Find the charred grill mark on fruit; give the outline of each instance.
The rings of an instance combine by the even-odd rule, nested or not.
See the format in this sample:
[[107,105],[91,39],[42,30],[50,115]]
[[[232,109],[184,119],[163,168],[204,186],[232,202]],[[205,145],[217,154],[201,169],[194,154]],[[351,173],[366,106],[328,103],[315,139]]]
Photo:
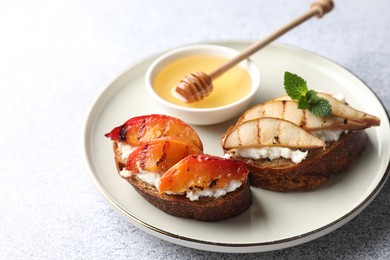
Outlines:
[[203,191],[204,187],[202,186],[196,186],[194,187],[200,190]]
[[260,145],[261,141],[261,130],[260,123],[259,121],[256,125],[257,135],[258,142]]
[[277,135],[276,134],[273,138],[273,144],[279,144],[279,136]]
[[162,155],[161,156],[157,162],[156,163],[157,167],[158,166],[164,162],[167,158],[170,144],[168,141],[165,141],[163,147]]
[[237,130],[237,134],[238,142],[238,146],[242,146],[242,141],[240,135],[240,131],[238,127]]
[[274,135],[273,140],[273,144],[279,144],[280,142],[280,141],[279,137],[282,132],[283,128],[282,130],[282,124],[279,122],[278,122],[276,135]]
[[195,186],[190,186],[189,189],[191,191],[197,191],[198,190],[203,191],[204,189],[204,187],[197,185],[193,185]]
[[324,127],[326,124],[327,123],[326,118],[322,118],[322,122],[321,127]]
[[208,186],[210,188],[215,187],[217,185],[218,179],[214,179],[210,180],[210,182]]
[[124,123],[121,127],[120,125],[119,137],[121,141],[126,141],[127,128],[125,124]]
[[146,143],[143,147],[139,162],[138,161],[138,166],[142,169],[146,168],[145,167],[145,162],[148,156],[149,145],[147,144]]
[[147,123],[145,119],[142,122],[137,134],[137,140],[139,140],[144,136],[146,129],[146,123]]
[[284,116],[286,109],[286,105],[287,101],[285,100],[283,100],[282,103],[282,105],[281,118],[284,119],[285,115]]
[[302,111],[302,115],[300,124],[300,128],[301,126],[302,128],[306,126],[307,122],[306,111],[304,108]]

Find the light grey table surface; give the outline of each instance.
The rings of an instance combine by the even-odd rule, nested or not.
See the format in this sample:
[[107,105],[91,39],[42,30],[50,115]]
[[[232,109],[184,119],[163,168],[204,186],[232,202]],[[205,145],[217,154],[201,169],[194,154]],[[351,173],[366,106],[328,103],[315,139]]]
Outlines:
[[[115,78],[132,65],[152,55],[183,45],[201,42],[236,40],[255,40],[261,38],[307,9],[311,1],[265,0],[209,0],[185,1],[181,0],[105,1],[43,1],[0,1],[0,142],[1,155],[0,172],[0,259],[271,259],[390,259],[390,183],[386,184],[374,201],[358,216],[334,232],[302,245],[277,251],[249,254],[226,254],[202,251],[173,244],[155,237],[138,229],[108,205],[88,177],[82,155],[82,129],[88,110],[99,93]],[[360,78],[376,93],[388,111],[390,107],[390,23],[389,4],[387,0],[357,1],[335,0],[336,8],[321,20],[313,19],[281,38],[276,42],[289,44],[314,52],[343,66]]]

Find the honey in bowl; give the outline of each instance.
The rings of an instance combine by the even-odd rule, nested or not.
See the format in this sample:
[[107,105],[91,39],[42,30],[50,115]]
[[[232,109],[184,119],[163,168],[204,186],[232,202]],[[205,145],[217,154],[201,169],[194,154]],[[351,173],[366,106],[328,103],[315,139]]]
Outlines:
[[209,96],[198,102],[188,103],[181,101],[171,94],[171,90],[187,75],[193,72],[200,71],[207,73],[209,73],[223,64],[229,59],[227,58],[209,55],[194,55],[178,59],[167,65],[158,73],[153,82],[154,91],[162,98],[169,102],[183,107],[200,108],[212,108],[224,106],[235,102],[242,99],[250,92],[252,84],[251,78],[247,70],[239,66],[234,67],[214,80],[213,81],[213,90]]

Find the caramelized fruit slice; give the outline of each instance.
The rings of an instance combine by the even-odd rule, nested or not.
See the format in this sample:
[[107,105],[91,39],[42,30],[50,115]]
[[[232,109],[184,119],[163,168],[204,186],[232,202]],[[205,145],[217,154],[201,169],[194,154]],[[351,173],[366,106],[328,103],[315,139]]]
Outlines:
[[141,145],[135,150],[131,153],[127,160],[126,167],[125,169],[135,174],[145,171],[146,172],[150,172],[162,174],[166,172],[171,167],[182,159],[191,154],[197,154],[202,152],[198,147],[193,144],[185,142],[179,138],[175,137],[169,137],[165,138],[156,139]]
[[322,97],[328,100],[332,107],[332,113],[335,115],[352,120],[354,120],[365,124],[369,127],[370,126],[379,126],[380,124],[380,119],[377,117],[358,110],[350,106],[346,103],[339,100],[328,94],[324,93],[318,93],[318,96]]
[[319,117],[304,109],[298,109],[298,104],[296,101],[288,100],[271,100],[271,101],[257,105],[246,111],[240,118],[237,124],[238,125],[250,120],[265,117],[273,117],[287,120],[301,127],[306,130],[322,130],[326,129],[331,130],[354,130],[367,128],[366,124],[361,123],[336,116]]
[[222,145],[225,151],[235,148],[256,147],[274,146],[292,148],[304,148],[308,149],[313,148],[321,148],[325,147],[325,143],[320,139],[309,133],[298,126],[286,120],[275,118],[268,118],[264,117],[248,121],[229,129],[227,133],[222,140]]
[[[377,117],[358,110],[354,108],[346,103],[337,99],[329,94],[319,92],[316,94],[320,97],[327,99],[332,107],[332,114],[336,116],[355,121],[359,123],[364,124],[367,128],[373,126],[380,126],[380,119]],[[284,95],[273,100],[291,100],[290,96]]]
[[172,117],[165,115],[154,114],[150,115],[140,116],[129,119],[122,125],[115,128],[109,133],[104,135],[114,141],[125,141],[132,146],[138,146],[154,139],[170,136],[175,136],[194,144],[201,150],[203,150],[203,145],[198,135],[193,128],[183,121],[177,118]]
[[229,182],[235,180],[243,182],[247,177],[249,172],[244,163],[239,161],[235,161],[221,157],[202,154],[192,155],[188,156],[179,162],[166,172],[161,178],[158,188],[160,193],[168,192],[179,193],[198,190],[223,188],[227,186]]

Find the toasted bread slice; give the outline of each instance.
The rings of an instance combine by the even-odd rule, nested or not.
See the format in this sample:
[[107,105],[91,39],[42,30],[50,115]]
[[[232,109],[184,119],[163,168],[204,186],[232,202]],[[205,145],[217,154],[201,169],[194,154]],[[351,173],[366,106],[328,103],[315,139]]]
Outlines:
[[269,190],[285,192],[288,191],[307,191],[312,190],[324,184],[332,175],[340,173],[348,169],[352,163],[366,148],[368,141],[368,136],[364,130],[359,130],[355,131],[351,131],[346,134],[341,135],[339,141],[328,143],[325,149],[317,149],[309,151],[307,158],[301,162],[297,164],[288,159],[283,158],[272,160],[265,159],[255,160],[232,155],[232,158],[238,160],[245,162],[250,171],[249,177],[251,185]]
[[[241,186],[232,192],[230,192],[223,196],[218,198],[202,197],[198,200],[194,201],[189,200],[185,195],[176,195],[160,194],[156,188],[139,179],[135,174],[128,177],[120,176],[127,180],[138,193],[150,203],[161,210],[171,215],[207,222],[212,222],[222,220],[228,218],[237,216],[247,210],[252,203],[252,199],[249,180],[247,177]],[[122,158],[121,151],[117,142],[113,141],[113,146],[115,157],[116,166],[119,174],[125,167],[126,165],[126,160]]]
[[153,187],[140,180],[134,175],[125,179],[132,185],[134,189],[150,203],[161,210],[171,215],[186,218],[194,219],[199,221],[210,222],[218,221],[224,219],[237,216],[244,212],[251,204],[252,202],[249,180],[244,183],[236,190],[216,199],[208,197],[203,197],[196,201],[191,201],[183,195],[173,195],[161,194]]

